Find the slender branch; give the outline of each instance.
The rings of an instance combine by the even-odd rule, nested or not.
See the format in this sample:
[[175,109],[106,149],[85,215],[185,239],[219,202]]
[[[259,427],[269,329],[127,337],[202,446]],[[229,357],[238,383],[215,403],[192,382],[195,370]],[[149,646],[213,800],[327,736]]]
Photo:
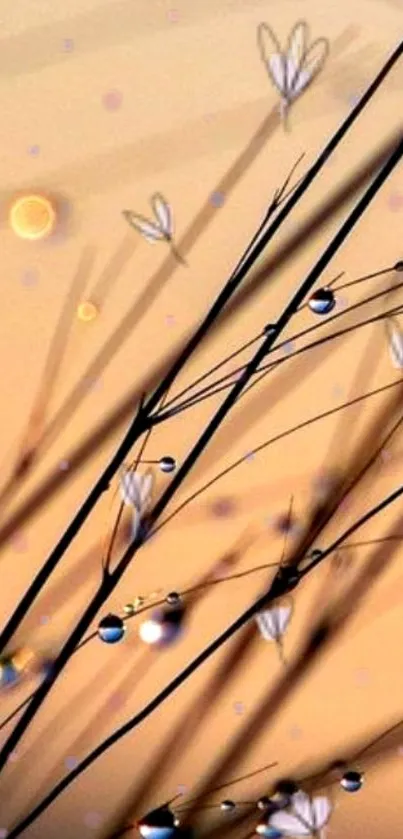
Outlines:
[[[395,307],[326,336],[303,346],[285,357],[275,361],[260,365],[255,374],[258,378],[247,387],[240,398],[242,398],[253,387],[261,381],[268,374],[297,356],[331,341],[348,334],[362,327],[384,319],[400,312],[403,307],[403,303]],[[235,383],[233,377],[245,370],[245,365],[242,365],[193,395],[183,402],[170,409],[166,409],[158,413],[153,421],[162,422],[181,413],[186,410],[227,389]],[[384,296],[390,294],[390,290],[386,289],[338,313],[326,321],[307,328],[301,332],[291,336],[288,340],[280,343],[273,348],[268,355],[279,350],[282,346],[316,330],[320,330],[326,325],[341,317],[345,317],[355,310]],[[403,282],[394,287],[394,292],[403,286]]]

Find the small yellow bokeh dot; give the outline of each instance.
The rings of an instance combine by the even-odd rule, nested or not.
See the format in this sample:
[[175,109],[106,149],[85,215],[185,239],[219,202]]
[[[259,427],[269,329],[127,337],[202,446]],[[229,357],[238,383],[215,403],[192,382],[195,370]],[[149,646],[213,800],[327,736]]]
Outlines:
[[53,231],[56,221],[56,211],[51,201],[44,196],[31,194],[23,196],[15,200],[10,208],[9,217],[9,223],[14,233],[21,238],[31,240],[37,240],[47,237]]
[[83,322],[89,322],[94,320],[98,315],[98,309],[96,305],[90,301],[84,301],[78,306],[77,315],[79,320]]

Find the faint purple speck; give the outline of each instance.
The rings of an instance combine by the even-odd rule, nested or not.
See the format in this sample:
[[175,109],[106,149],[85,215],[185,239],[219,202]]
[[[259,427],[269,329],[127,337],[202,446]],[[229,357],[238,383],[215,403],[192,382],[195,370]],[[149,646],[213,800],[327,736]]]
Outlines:
[[336,297],[336,305],[337,309],[343,309],[347,307],[348,303],[347,297],[341,296],[340,297]]
[[215,500],[211,506],[211,510],[213,515],[219,518],[224,518],[233,515],[236,509],[236,503],[230,498],[223,498]]
[[78,759],[72,756],[68,756],[65,761],[65,765],[68,770],[73,770],[78,764]]
[[302,737],[302,729],[299,727],[295,725],[290,730],[290,738],[294,740],[299,739]]
[[19,754],[15,750],[11,752],[8,758],[9,761],[14,763],[17,762],[18,758],[19,758]]
[[59,465],[60,470],[62,471],[66,471],[68,470],[70,465],[68,460],[62,460]]
[[6,828],[0,828],[0,839],[6,839],[6,836],[7,838],[9,832],[8,831]]
[[102,387],[102,380],[98,378],[88,378],[87,383],[89,389],[92,390],[100,390]]
[[63,48],[65,52],[72,52],[74,48],[74,43],[73,39],[69,38],[67,38],[63,40]]
[[370,679],[370,675],[368,669],[358,669],[354,674],[354,681],[357,686],[360,687],[368,685]]
[[22,553],[26,551],[28,547],[28,542],[26,536],[23,534],[17,534],[13,540],[13,544],[14,550],[18,553]]
[[180,795],[186,794],[187,790],[188,789],[186,785],[182,784],[179,784],[177,788],[177,792],[179,796]]
[[382,450],[380,456],[381,460],[384,462],[388,462],[391,460],[392,456],[390,452],[386,450]]
[[31,269],[27,269],[23,274],[21,280],[23,285],[28,286],[33,286],[37,284],[38,280],[38,276],[37,272]]
[[121,693],[116,693],[111,696],[108,702],[108,706],[111,711],[116,711],[120,710],[123,706],[125,702],[125,696]]
[[238,701],[233,704],[233,708],[235,712],[237,715],[241,715],[244,713],[245,709],[244,703]]
[[122,93],[118,90],[114,89],[107,92],[103,95],[102,100],[104,106],[106,110],[111,111],[116,111],[121,107],[123,99]]
[[390,195],[388,202],[389,209],[395,212],[403,209],[403,193],[394,193]]
[[328,498],[330,493],[332,492],[335,485],[335,476],[330,473],[323,473],[316,476],[313,482],[313,487],[315,494],[318,498],[323,499]]
[[255,458],[256,456],[254,452],[251,452],[245,455],[245,460],[249,462],[252,462]]
[[294,343],[291,341],[287,341],[283,346],[283,353],[286,355],[291,354],[294,350]]
[[92,811],[85,814],[84,821],[85,825],[91,828],[95,829],[100,826],[102,822],[102,818],[100,814],[96,812]]
[[351,503],[350,499],[346,498],[340,502],[339,507],[339,512],[342,513],[348,512],[349,509],[351,509]]
[[293,515],[288,512],[281,514],[275,519],[274,524],[274,529],[280,533],[283,534],[294,532],[296,531],[297,523]]
[[166,315],[165,321],[168,326],[173,326],[175,323],[175,317],[172,315]]
[[361,98],[361,95],[359,94],[354,94],[349,96],[348,101],[349,105],[353,108],[357,105]]
[[213,206],[217,208],[221,207],[224,203],[225,198],[224,197],[223,193],[217,192],[213,192],[210,197],[210,201]]
[[397,750],[397,753],[401,756],[403,756],[403,746],[399,746]]
[[36,144],[29,146],[28,151],[29,155],[33,156],[34,157],[38,156],[40,152],[40,146]]
[[177,9],[170,9],[172,10],[168,10],[167,15],[169,21],[174,23],[178,21],[179,17],[179,13]]
[[47,625],[50,621],[50,617],[46,615],[44,615],[40,617],[40,624],[43,625]]

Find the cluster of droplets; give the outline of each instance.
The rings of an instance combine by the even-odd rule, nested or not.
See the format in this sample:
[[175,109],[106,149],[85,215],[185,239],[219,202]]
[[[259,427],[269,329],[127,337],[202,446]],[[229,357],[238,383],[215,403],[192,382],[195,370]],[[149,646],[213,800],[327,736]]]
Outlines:
[[[166,605],[160,607],[152,612],[150,617],[141,623],[139,627],[139,637],[146,644],[164,648],[177,640],[182,630],[185,610],[178,592],[170,592],[166,597]],[[124,618],[115,614],[109,614],[100,621],[98,628],[98,636],[104,643],[111,644],[118,643],[125,637],[126,625]],[[127,604],[124,609],[127,618],[133,616],[144,602],[141,598],[137,598],[137,603]]]
[[[328,821],[332,808],[330,800],[323,796],[308,796],[297,783],[288,778],[277,782],[272,796],[262,796],[256,803],[257,809],[263,813],[255,827],[255,833],[265,839],[279,839],[290,834],[286,827],[280,827],[288,821],[289,826],[295,820],[293,835],[315,835],[315,831],[322,828]],[[175,839],[181,835],[180,818],[170,809],[170,802],[149,812],[137,822],[137,828],[143,839]],[[360,790],[363,784],[363,776],[360,771],[344,768],[340,780],[340,787],[351,794]],[[223,813],[232,814],[237,808],[237,803],[231,799],[224,799],[217,805]]]

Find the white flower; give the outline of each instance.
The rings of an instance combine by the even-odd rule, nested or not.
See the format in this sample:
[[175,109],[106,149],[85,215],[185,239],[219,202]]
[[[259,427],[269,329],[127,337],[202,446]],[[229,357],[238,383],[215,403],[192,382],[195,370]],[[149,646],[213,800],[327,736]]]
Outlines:
[[280,810],[269,817],[269,825],[280,831],[284,836],[303,837],[317,836],[327,823],[331,815],[332,807],[330,800],[324,796],[317,796],[311,799],[306,793],[299,791],[292,796],[292,800],[291,807],[287,810]]
[[256,622],[262,636],[265,640],[278,642],[281,637],[283,636],[288,625],[291,617],[292,610],[291,606],[279,606],[261,612],[256,615]]
[[122,500],[125,505],[131,507],[133,511],[133,518],[132,535],[133,539],[136,537],[142,517],[151,499],[154,480],[153,474],[149,471],[142,475],[131,469],[125,469],[120,479],[120,483],[119,487]]
[[261,23],[258,28],[258,45],[261,56],[273,83],[281,95],[282,112],[284,117],[289,106],[303,91],[322,68],[328,54],[329,48],[328,41],[324,38],[317,39],[308,47],[308,28],[305,22],[299,21],[293,28],[288,39],[286,52],[282,52],[277,38],[268,24]]
[[163,240],[170,242],[173,237],[173,217],[171,208],[165,198],[160,193],[155,193],[151,198],[150,202],[156,219],[156,223],[151,221],[141,215],[137,214],[130,210],[124,210],[123,215],[130,225],[136,229],[147,241],[152,242]]
[[397,369],[403,369],[403,333],[397,320],[392,318],[388,318],[385,323],[389,348],[389,353],[393,366]]
[[142,511],[150,499],[154,480],[151,472],[147,472],[143,475],[138,474],[135,470],[125,469],[120,481],[120,491],[123,503],[129,506],[135,507],[138,511]]

